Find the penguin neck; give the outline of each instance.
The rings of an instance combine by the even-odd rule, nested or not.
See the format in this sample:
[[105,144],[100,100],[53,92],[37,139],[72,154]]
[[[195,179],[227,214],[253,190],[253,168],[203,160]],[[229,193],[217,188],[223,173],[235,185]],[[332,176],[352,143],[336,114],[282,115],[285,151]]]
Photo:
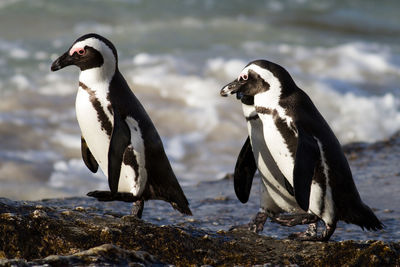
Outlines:
[[249,105],[242,103],[242,110],[245,117],[248,118],[256,115],[257,113],[254,105]]
[[[281,98],[283,97],[280,88],[270,88],[273,89],[262,93],[256,94],[254,97],[254,102],[255,108],[261,119],[273,116],[273,117],[278,116],[284,121],[286,122],[288,128],[292,129],[293,118],[287,115],[287,111],[280,103]],[[294,134],[297,136],[297,133]]]
[[118,68],[114,65],[107,64],[103,64],[102,66],[81,71],[79,78],[79,81],[87,85],[88,86],[94,86],[97,84],[109,84],[117,71],[118,71]]
[[279,107],[279,103],[281,98],[281,92],[280,88],[281,87],[277,88],[272,87],[270,90],[260,93],[256,94],[254,97],[254,105],[257,107],[263,107],[273,109],[275,109]]

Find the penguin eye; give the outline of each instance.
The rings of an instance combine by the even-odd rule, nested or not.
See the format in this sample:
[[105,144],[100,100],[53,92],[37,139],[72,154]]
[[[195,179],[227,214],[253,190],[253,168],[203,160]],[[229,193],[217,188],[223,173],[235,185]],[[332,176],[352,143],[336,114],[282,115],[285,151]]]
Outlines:
[[238,79],[239,81],[242,80],[247,80],[248,79],[248,75],[246,74],[241,74]]
[[77,50],[77,53],[82,56],[85,55],[86,52],[85,49],[82,48],[82,49]]

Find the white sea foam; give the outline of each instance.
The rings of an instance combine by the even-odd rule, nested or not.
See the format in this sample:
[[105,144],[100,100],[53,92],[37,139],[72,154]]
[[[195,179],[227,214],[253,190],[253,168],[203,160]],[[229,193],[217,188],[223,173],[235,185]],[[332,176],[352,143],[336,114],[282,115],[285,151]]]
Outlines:
[[400,121],[400,100],[390,93],[380,96],[368,96],[358,95],[352,92],[340,93],[336,91],[327,84],[319,82],[314,82],[310,87],[309,93],[312,99],[332,128],[340,140],[344,143],[356,141],[364,141],[371,142],[383,139],[389,136],[399,129]]
[[[400,115],[399,102],[393,94],[389,92],[382,95],[370,95],[362,90],[357,83],[370,83],[379,81],[376,77],[380,75],[384,76],[391,75],[395,77],[400,75],[400,67],[391,62],[390,53],[384,48],[379,50],[379,46],[356,43],[350,43],[331,48],[308,49],[304,47],[281,45],[264,48],[268,50],[280,53],[286,57],[282,64],[291,72],[297,84],[307,92],[328,121],[339,138],[344,143],[355,141],[375,141],[386,137],[398,130]],[[131,74],[132,81],[136,84],[153,87],[165,98],[177,98],[185,102],[188,107],[192,107],[190,115],[198,122],[198,129],[208,132],[219,124],[225,118],[221,118],[217,115],[221,101],[218,93],[221,86],[235,78],[243,67],[248,63],[242,59],[235,59],[213,58],[206,61],[203,66],[197,68],[197,75],[187,74],[185,66],[189,62],[183,62],[170,56],[158,56],[146,54],[140,54],[132,60],[136,68]],[[240,105],[235,100],[231,105]],[[379,92],[385,89],[375,88]]]
[[14,58],[15,59],[27,59],[29,57],[29,53],[28,51],[21,48],[12,48],[9,52],[10,57]]
[[21,74],[17,74],[13,76],[10,79],[11,84],[16,87],[20,90],[27,89],[29,88],[31,83],[26,76],[25,76]]
[[196,66],[190,66],[189,62],[184,62],[170,56],[154,56],[141,54],[133,59],[135,66],[134,70],[129,73],[130,78],[134,84],[145,86],[149,86],[157,90],[162,97],[167,99],[170,98],[182,101],[186,104],[187,111],[200,128],[205,131],[211,130],[218,122],[217,120],[216,107],[220,99],[218,97],[218,90],[214,90],[219,87],[218,81],[211,77],[204,77],[203,74],[197,75],[189,73]]
[[79,150],[81,146],[81,142],[80,135],[76,133],[75,134],[71,134],[59,131],[55,132],[52,138],[53,141],[68,148],[75,149]]
[[[337,81],[341,81],[347,83],[347,87],[352,86],[352,83],[368,83],[384,85],[398,79],[400,75],[400,57],[396,56],[388,46],[376,44],[358,42],[352,43],[346,43],[330,47],[309,47],[297,45],[282,44],[274,45],[269,45],[259,42],[245,42],[242,47],[249,55],[263,55],[262,58],[273,61],[287,68],[293,74],[297,74],[300,78],[311,77],[314,79],[323,79]],[[383,89],[375,88],[374,92],[379,92]]]
[[76,83],[77,77],[74,83],[73,78],[69,79],[67,78],[63,75],[59,73],[55,73],[51,72],[44,76],[45,83],[39,88],[39,92],[44,95],[55,95],[64,96],[73,94],[77,92],[78,86],[77,81]]
[[286,62],[297,69],[303,68],[309,73],[320,78],[328,78],[352,82],[363,82],[372,78],[380,80],[388,75],[400,75],[400,67],[392,63],[392,59],[391,52],[388,47],[375,44],[355,43],[348,43],[329,48],[319,47],[313,49],[300,46],[279,45],[275,48],[280,54],[286,58]]
[[87,192],[95,190],[108,190],[107,178],[104,175],[100,169],[96,174],[92,174],[86,167],[81,159],[71,159],[67,161],[59,161],[55,162],[53,166],[54,170],[48,182],[48,186],[52,188],[62,188],[62,190],[71,194],[72,195],[85,195]]
[[206,66],[207,72],[208,73],[218,79],[226,79],[226,82],[233,80],[237,77],[242,69],[246,66],[248,62],[246,62],[243,60],[236,59],[232,59],[226,60],[222,58],[215,58],[207,60]]
[[44,51],[38,51],[34,53],[34,58],[37,60],[47,60],[49,57],[48,53]]
[[37,163],[50,162],[48,161],[56,160],[61,158],[61,155],[53,151],[43,150],[2,150],[0,154],[1,156],[10,160],[25,161]]
[[30,54],[28,49],[24,47],[23,46],[20,42],[13,42],[0,39],[0,52],[4,53],[5,56],[16,60],[23,60],[29,58]]

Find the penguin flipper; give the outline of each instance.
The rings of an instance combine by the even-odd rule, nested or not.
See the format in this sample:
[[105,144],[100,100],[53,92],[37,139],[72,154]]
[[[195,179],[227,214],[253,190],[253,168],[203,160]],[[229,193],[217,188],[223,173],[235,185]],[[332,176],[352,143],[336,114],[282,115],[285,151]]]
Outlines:
[[293,173],[293,178],[294,192],[295,198],[300,207],[305,211],[307,211],[309,207],[309,200],[310,196],[311,186],[312,179],[314,175],[314,170],[318,161],[320,154],[319,148],[317,143],[315,139],[310,135],[301,127],[297,127],[298,133],[298,141],[295,161]]
[[235,166],[234,177],[234,188],[236,195],[241,202],[245,203],[248,201],[250,194],[253,178],[256,171],[257,167],[254,157],[251,144],[250,142],[250,138],[248,137],[245,142],[240,152]]
[[98,201],[107,202],[112,201],[116,201],[131,202],[129,203],[135,202],[142,199],[135,197],[132,193],[120,192],[113,194],[112,192],[108,191],[92,191],[88,193],[87,192],[87,196],[96,198]]
[[83,160],[85,164],[91,172],[96,173],[98,169],[98,165],[99,166],[96,160],[92,154],[83,136],[81,136],[81,152]]
[[122,119],[118,113],[117,109],[114,109],[114,124],[108,152],[108,180],[110,189],[112,194],[116,194],[118,190],[119,179],[121,170],[121,166],[123,158],[124,153],[126,148],[131,142],[131,137],[130,130],[126,122]]

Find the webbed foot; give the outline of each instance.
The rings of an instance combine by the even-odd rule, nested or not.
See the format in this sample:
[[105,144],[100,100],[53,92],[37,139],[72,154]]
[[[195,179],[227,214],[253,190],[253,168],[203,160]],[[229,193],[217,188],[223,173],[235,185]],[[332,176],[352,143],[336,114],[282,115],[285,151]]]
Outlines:
[[143,216],[142,215],[144,208],[144,201],[142,200],[138,200],[134,202],[132,206],[131,214],[138,217],[139,219]]
[[263,229],[264,225],[266,221],[269,216],[266,212],[258,212],[252,220],[247,224],[242,225],[234,226],[229,229],[230,231],[236,229],[243,229],[251,231],[256,233],[260,233]]
[[328,241],[334,232],[336,228],[336,224],[332,225],[327,225],[326,224],[325,229],[321,235],[317,235],[317,223],[312,223],[305,232],[301,232],[293,233],[289,235],[289,239],[292,239],[304,241]]
[[299,214],[283,214],[273,217],[271,217],[271,221],[279,224],[285,226],[292,226],[305,224],[309,224],[317,222],[319,219],[316,215],[307,213],[303,213]]

